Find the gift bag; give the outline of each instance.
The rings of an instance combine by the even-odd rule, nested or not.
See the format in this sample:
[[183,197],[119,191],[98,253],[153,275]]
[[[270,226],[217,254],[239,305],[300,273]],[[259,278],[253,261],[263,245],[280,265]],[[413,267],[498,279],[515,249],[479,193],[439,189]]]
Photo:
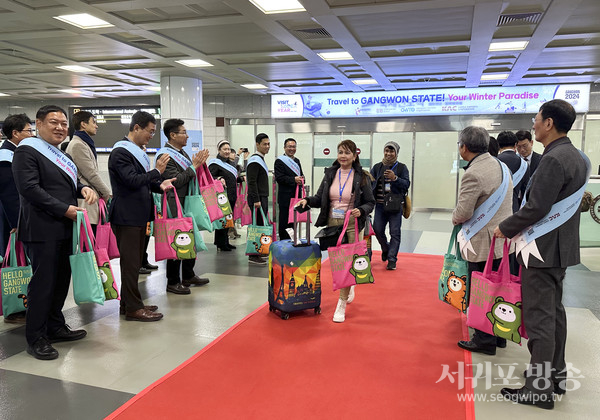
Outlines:
[[247,191],[248,187],[246,182],[244,197],[244,203],[242,207],[242,213],[240,221],[241,225],[242,226],[246,226],[252,224],[252,217],[253,219],[252,211],[247,200]]
[[100,249],[106,249],[109,258],[111,259],[120,257],[120,255],[117,244],[116,238],[108,220],[107,204],[101,197],[98,201],[99,207],[99,222],[96,229],[96,247]]
[[167,200],[167,194],[174,193],[177,209],[177,214],[175,218],[164,217],[161,219],[155,219],[154,225],[155,247],[155,260],[158,261],[168,259],[174,260],[195,259],[196,255],[194,231],[194,223],[192,217],[183,217],[181,206],[178,196],[173,188],[169,188],[164,192],[162,211],[163,216],[168,216],[169,212]]
[[[303,179],[301,185],[297,185],[294,197],[290,201],[288,217],[288,221],[294,220],[294,213],[296,204],[303,199],[306,198],[306,194],[304,186],[304,181]],[[311,221],[310,214],[310,210],[305,212],[297,214],[297,222],[306,222],[310,223]],[[301,198],[298,198],[299,188],[301,192]]]
[[1,280],[1,311],[5,317],[15,313],[25,311],[27,307],[27,290],[32,274],[32,269],[25,255],[22,243],[16,240],[16,234],[11,232],[6,252],[2,265],[0,276]]
[[197,175],[199,182],[199,189],[206,206],[211,222],[224,217],[223,211],[219,205],[217,198],[217,194],[223,191],[223,187],[220,181],[215,182],[211,174],[210,173],[206,164],[205,164],[197,168]]
[[234,228],[233,214],[230,214],[220,219],[219,219],[212,223],[213,230],[224,229]]
[[261,226],[257,225],[256,216],[256,208],[253,214],[252,224],[248,226],[247,233],[246,255],[261,255],[265,256],[269,255],[270,246],[273,241],[273,227],[266,217],[262,208],[259,209],[265,225]]
[[83,303],[94,303],[103,304],[105,300],[104,290],[101,276],[87,227],[84,218],[84,212],[77,211],[77,219],[74,223],[73,232],[73,254],[69,256],[73,282],[73,294],[75,302],[79,305]]
[[440,300],[447,303],[465,313],[469,300],[469,288],[470,280],[468,274],[468,262],[463,259],[458,248],[458,243],[456,240],[458,233],[463,225],[456,225],[453,230],[450,240],[447,252],[444,257],[443,269],[439,278],[438,293]]
[[245,204],[247,206],[246,196],[244,195],[242,183],[239,184],[237,184],[236,189],[237,196],[233,211],[233,217],[234,221],[242,218],[243,209]]
[[471,327],[496,336],[521,344],[521,338],[527,338],[522,316],[521,278],[510,274],[509,259],[509,252],[510,244],[509,239],[505,240],[502,259],[497,272],[492,271],[492,267],[494,256],[495,236],[492,241],[484,272],[473,272],[471,278],[471,290],[467,320],[467,326]]
[[188,185],[188,193],[185,198],[184,209],[184,213],[195,216],[194,217],[195,222],[198,229],[211,232],[213,231],[212,222],[203,198],[199,191],[197,178],[195,177]]
[[184,212],[184,217],[188,217],[192,218],[195,243],[195,248],[197,252],[207,251],[208,249],[206,246],[204,241],[200,230],[195,220],[195,219],[194,215],[190,213]]
[[[119,289],[112,268],[108,252],[98,241],[94,236],[89,219],[85,211],[84,216],[85,221],[96,259],[98,268],[101,278],[106,301],[115,299],[120,300]],[[82,224],[80,235],[85,235],[84,227]]]
[[358,220],[355,218],[354,222],[355,226],[355,241],[352,243],[342,244],[349,222],[351,212],[347,211],[341,233],[338,238],[336,246],[328,249],[333,282],[333,291],[358,284],[374,283],[374,278],[371,269],[371,264],[365,240],[359,240]]

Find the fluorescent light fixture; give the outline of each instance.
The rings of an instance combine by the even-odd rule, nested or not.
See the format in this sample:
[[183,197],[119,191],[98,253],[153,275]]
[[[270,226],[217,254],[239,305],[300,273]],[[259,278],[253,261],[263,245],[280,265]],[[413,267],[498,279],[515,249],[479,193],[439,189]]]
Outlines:
[[267,89],[267,86],[266,86],[262,84],[242,84],[241,86],[248,89]]
[[508,78],[509,74],[507,73],[487,73],[489,74],[484,74],[481,76],[481,80],[504,80]]
[[57,66],[57,68],[73,72],[84,73],[92,72],[96,70],[85,67],[77,65],[64,65],[62,66]]
[[59,92],[61,92],[71,94],[81,94],[82,92],[82,91],[74,89],[60,89]]
[[346,60],[353,60],[353,58],[349,53],[344,51],[345,52],[333,52],[319,53],[318,55],[323,59],[327,61]]
[[266,14],[283,13],[298,12],[307,10],[296,0],[250,0],[250,2],[256,6],[261,11]]
[[77,27],[84,29],[91,29],[111,27],[115,26],[103,20],[86,13],[80,14],[64,15],[58,16],[54,16],[55,19],[59,20]]
[[354,84],[359,85],[369,85],[378,84],[378,82],[374,79],[356,79],[352,80]]
[[492,42],[489,47],[489,51],[505,51],[524,50],[528,44],[528,41],[512,41],[508,42]]
[[[1,93],[0,91],[0,95],[1,97],[10,96],[9,94]],[[15,108],[16,108],[16,106],[12,106]]]
[[203,60],[199,59],[187,59],[183,60],[176,60],[175,62],[183,65],[189,67],[206,67],[213,66],[213,65]]
[[152,91],[159,92],[161,91],[161,87],[159,86],[146,86],[145,89]]

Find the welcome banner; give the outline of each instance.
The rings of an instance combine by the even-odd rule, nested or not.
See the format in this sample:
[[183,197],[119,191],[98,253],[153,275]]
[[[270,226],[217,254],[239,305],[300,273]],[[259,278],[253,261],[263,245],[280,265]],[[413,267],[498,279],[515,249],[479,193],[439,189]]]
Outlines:
[[272,95],[271,100],[271,118],[330,118],[400,116],[498,114],[536,114],[543,103],[553,99],[563,99],[572,104],[578,113],[588,112],[589,108],[590,84],[575,84],[571,85],[540,85],[532,86],[461,88],[389,91],[375,92],[280,95]]

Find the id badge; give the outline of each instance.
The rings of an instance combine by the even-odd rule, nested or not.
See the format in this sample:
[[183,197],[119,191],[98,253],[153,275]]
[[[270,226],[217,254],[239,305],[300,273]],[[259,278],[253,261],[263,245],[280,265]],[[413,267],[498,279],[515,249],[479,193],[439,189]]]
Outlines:
[[388,193],[391,191],[391,187],[390,183],[385,183],[384,186],[384,190],[387,194]]
[[345,211],[342,209],[333,209],[332,212],[332,218],[337,219],[344,219],[345,217]]

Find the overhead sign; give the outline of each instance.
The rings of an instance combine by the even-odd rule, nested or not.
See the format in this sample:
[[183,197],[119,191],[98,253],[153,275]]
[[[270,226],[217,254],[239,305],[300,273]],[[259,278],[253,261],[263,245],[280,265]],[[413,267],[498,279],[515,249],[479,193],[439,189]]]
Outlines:
[[589,111],[590,84],[566,84],[564,85],[545,85],[525,86],[433,89],[374,92],[315,94],[275,95],[271,96],[271,118],[332,118],[398,116],[453,115],[496,114],[536,114],[541,104],[553,99],[563,99],[572,104],[578,114]]

